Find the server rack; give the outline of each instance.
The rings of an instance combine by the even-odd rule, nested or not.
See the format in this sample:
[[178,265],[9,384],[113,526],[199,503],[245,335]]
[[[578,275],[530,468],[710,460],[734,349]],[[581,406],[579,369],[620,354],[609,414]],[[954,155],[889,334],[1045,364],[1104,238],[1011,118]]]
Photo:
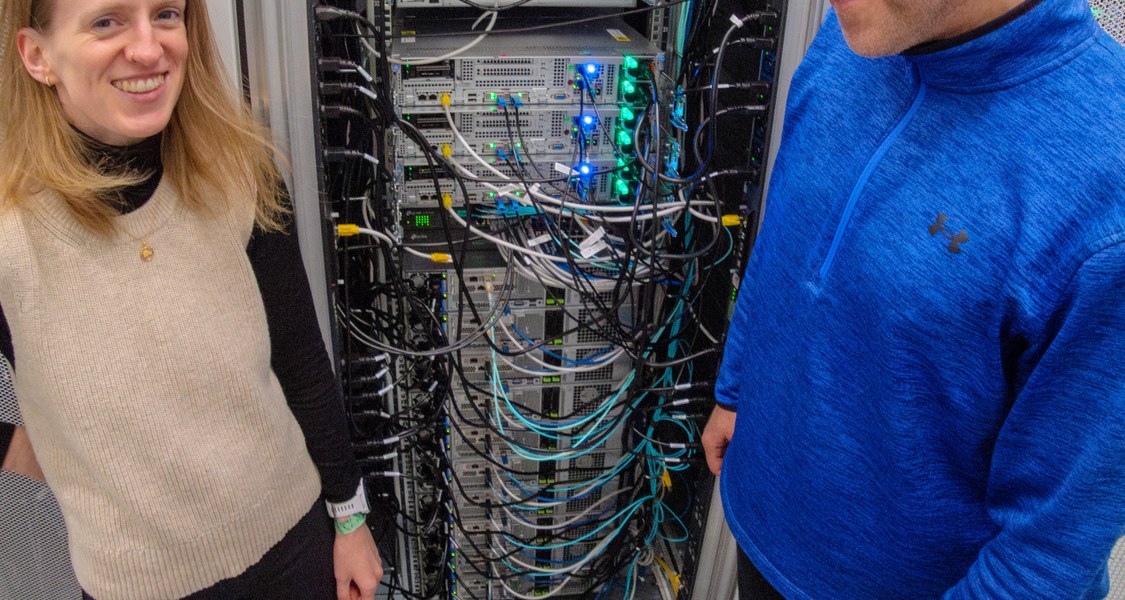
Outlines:
[[[577,177],[584,166],[593,172],[582,193],[592,202],[621,203],[634,181],[623,176],[615,136],[626,129],[620,113],[646,109],[647,101],[625,102],[618,74],[640,66],[669,82],[687,61],[691,27],[716,48],[730,24],[726,16],[769,9],[773,31],[747,37],[776,39],[772,48],[755,48],[731,61],[722,76],[763,83],[723,96],[724,107],[757,101],[769,108],[742,121],[747,138],[726,138],[725,145],[753,150],[717,158],[728,169],[755,173],[718,190],[736,247],[712,283],[700,312],[728,304],[741,262],[749,250],[768,173],[774,124],[787,80],[785,45],[803,48],[789,33],[808,29],[792,22],[814,12],[802,3],[716,2],[714,15],[697,15],[678,4],[599,27],[610,41],[616,32],[634,46],[629,53],[534,52],[531,41],[523,42],[524,56],[496,47],[436,67],[414,63],[380,73],[369,57],[425,58],[417,45],[396,44],[404,32],[418,32],[441,13],[444,27],[453,27],[455,9],[407,10],[374,2],[309,3],[300,7],[245,0],[239,4],[245,78],[255,106],[269,120],[293,167],[289,184],[297,200],[297,224],[314,291],[322,289],[319,310],[327,344],[337,358],[355,428],[356,450],[364,457],[372,494],[398,509],[397,522],[373,523],[395,581],[389,597],[660,597],[675,580],[674,597],[720,598],[733,593],[733,548],[722,534],[722,513],[713,507],[710,479],[696,462],[674,476],[670,497],[693,532],[686,541],[658,542],[632,568],[628,561],[596,587],[590,577],[562,583],[563,575],[529,576],[526,567],[496,569],[495,553],[469,539],[484,530],[508,532],[540,549],[520,548],[519,561],[545,572],[573,565],[599,550],[597,531],[583,543],[555,544],[533,532],[564,528],[586,509],[611,507],[593,527],[570,526],[570,537],[581,537],[632,505],[615,499],[630,497],[638,478],[629,475],[597,486],[598,498],[576,494],[529,519],[496,516],[504,512],[482,501],[499,484],[488,479],[500,471],[510,487],[537,491],[551,481],[558,499],[566,498],[566,481],[597,481],[594,473],[633,451],[618,429],[590,454],[567,455],[569,441],[544,446],[543,432],[511,425],[499,438],[467,413],[497,384],[506,402],[539,416],[572,414],[652,375],[635,373],[626,357],[599,361],[614,327],[581,327],[582,322],[642,323],[665,310],[660,303],[635,299],[669,295],[651,280],[634,291],[570,290],[538,282],[534,268],[512,273],[504,256],[478,239],[437,253],[425,245],[458,233],[437,226],[453,212],[488,201],[493,211],[519,212],[517,191],[485,182],[425,183],[444,166],[427,164],[423,144],[478,176],[491,170],[468,157],[470,151],[498,156],[492,145],[517,121],[528,148],[500,148],[562,176]],[[449,339],[481,329],[490,300],[502,294],[516,340],[545,341],[553,353],[539,355],[540,362],[588,367],[590,372],[517,377],[512,370],[545,368],[521,357],[508,366],[479,338],[463,345],[444,367],[397,358],[382,349],[357,352],[355,339],[364,321],[341,317],[344,305],[416,319],[428,305],[440,322],[414,321],[412,334]],[[379,420],[420,404],[437,372],[451,381],[440,402],[425,405],[440,417],[429,448],[415,448],[382,462],[369,460],[395,453]],[[506,108],[485,93],[511,93],[511,84],[489,91],[487,82],[527,78],[534,69],[553,76],[559,64],[571,95],[543,93],[541,98],[508,95]],[[421,124],[413,138],[396,126],[370,127],[369,95],[347,87],[366,83],[366,75],[387,81],[396,118]],[[402,246],[413,245],[461,267],[401,252],[389,259],[379,240],[338,237],[340,225],[372,226]],[[670,85],[660,102],[689,130],[699,126],[707,107],[677,99]],[[600,11],[574,7],[533,10],[498,22],[555,22]],[[696,404],[681,417],[699,428],[709,390],[688,385],[671,400]],[[574,72],[593,63],[593,98],[575,107]],[[358,12],[368,23],[359,25],[348,17],[317,15],[317,6]],[[410,518],[446,522],[427,536],[410,528]],[[383,297],[367,288],[395,280],[401,285],[397,298]],[[575,46],[573,35],[540,38],[539,47]],[[357,174],[383,168],[383,181],[358,183]],[[713,352],[692,364],[701,374],[717,365]],[[441,90],[438,82],[457,70],[456,89]],[[374,199],[388,200],[376,211],[354,209]],[[628,524],[616,537],[636,539],[637,524]],[[365,72],[339,72],[341,56]],[[362,37],[361,30],[374,26],[391,35]],[[511,178],[511,166],[493,161],[494,168]],[[384,255],[365,262],[353,258],[366,252]],[[531,228],[524,241],[551,233]],[[504,435],[516,444],[499,451]],[[662,489],[664,472],[652,471]],[[681,157],[683,172],[695,165]],[[453,124],[441,124],[447,108]],[[583,161],[574,159],[580,142]]]

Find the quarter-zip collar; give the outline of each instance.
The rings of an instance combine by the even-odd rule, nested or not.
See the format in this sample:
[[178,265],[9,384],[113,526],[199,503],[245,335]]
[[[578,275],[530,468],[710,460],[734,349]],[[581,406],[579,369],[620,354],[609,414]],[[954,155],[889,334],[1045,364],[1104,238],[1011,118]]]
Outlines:
[[818,272],[820,281],[828,277],[858,202],[862,196],[869,180],[885,156],[919,111],[929,90],[959,93],[979,93],[1011,87],[1052,70],[1094,39],[1098,26],[1086,0],[1029,0],[1000,18],[957,38],[918,46],[903,54],[917,83],[910,105],[870,158],[852,189],[836,227],[832,241]]
[[902,56],[914,65],[922,79],[931,89],[976,93],[1011,87],[1057,68],[1059,63],[1070,59],[1076,51],[1093,41],[1098,25],[1086,0],[1042,0],[1029,6],[1025,2],[997,20],[967,34],[964,42],[948,47],[948,42],[937,42],[913,48]]
[[865,189],[869,180],[887,153],[910,123],[921,107],[926,95],[926,83],[919,79],[915,90],[914,97],[909,107],[869,159],[863,171],[854,185],[839,221],[828,252],[819,270],[819,277],[822,281],[828,276],[845,233],[850,223],[854,209]]

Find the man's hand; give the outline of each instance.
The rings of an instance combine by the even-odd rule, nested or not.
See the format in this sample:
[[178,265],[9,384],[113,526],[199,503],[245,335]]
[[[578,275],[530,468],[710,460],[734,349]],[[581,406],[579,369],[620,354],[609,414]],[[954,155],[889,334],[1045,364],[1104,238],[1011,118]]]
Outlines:
[[720,475],[723,458],[734,432],[736,413],[719,406],[715,406],[702,434],[701,441],[705,454],[708,466],[712,473],[716,476]]
[[15,472],[40,482],[44,481],[44,475],[36,459],[29,439],[23,427],[16,427],[7,453],[4,458],[0,469]]
[[334,567],[337,589],[337,600],[373,600],[375,592],[383,575],[383,569],[377,547],[367,526],[362,526],[348,534],[336,533],[334,544]]

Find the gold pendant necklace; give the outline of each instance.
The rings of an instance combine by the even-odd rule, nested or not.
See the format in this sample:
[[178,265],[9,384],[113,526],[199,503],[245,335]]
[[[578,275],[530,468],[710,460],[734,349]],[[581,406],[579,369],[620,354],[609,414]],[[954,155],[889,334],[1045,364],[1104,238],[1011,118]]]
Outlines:
[[140,240],[141,244],[140,257],[142,261],[146,262],[150,262],[153,258],[155,253],[153,249],[148,244],[146,239]]
[[153,260],[155,253],[154,249],[150,246],[147,240],[148,236],[138,237],[133,234],[121,225],[120,229],[129,236],[132,240],[141,244],[139,255],[142,262],[150,262]]

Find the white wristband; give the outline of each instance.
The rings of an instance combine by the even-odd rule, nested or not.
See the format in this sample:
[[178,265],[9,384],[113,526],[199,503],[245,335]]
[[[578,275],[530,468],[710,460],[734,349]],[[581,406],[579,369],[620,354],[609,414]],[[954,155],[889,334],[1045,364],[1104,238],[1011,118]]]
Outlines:
[[370,509],[366,495],[362,479],[361,479],[355,496],[343,503],[334,503],[326,501],[327,510],[330,516],[336,519],[350,516],[359,513],[369,513]]

